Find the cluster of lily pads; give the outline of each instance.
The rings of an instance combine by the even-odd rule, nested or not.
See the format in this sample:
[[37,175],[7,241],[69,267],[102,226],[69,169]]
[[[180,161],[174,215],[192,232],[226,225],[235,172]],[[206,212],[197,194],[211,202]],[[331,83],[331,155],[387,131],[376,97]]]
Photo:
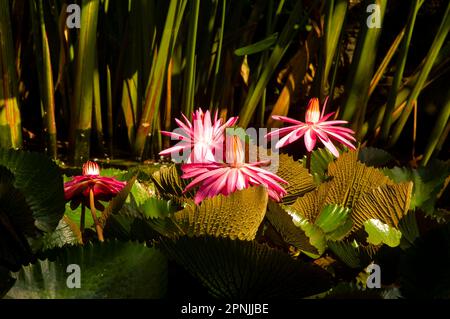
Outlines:
[[[209,126],[215,147],[196,146],[191,155],[200,157],[200,163],[193,156],[188,163],[141,165],[125,170],[99,169],[98,164],[87,163],[82,172],[61,167],[41,154],[0,149],[0,295],[9,298],[163,298],[170,294],[169,263],[175,262],[199,282],[210,295],[219,298],[337,298],[348,297],[387,298],[420,297],[441,298],[450,296],[450,229],[448,209],[444,201],[450,176],[450,163],[436,160],[426,167],[415,169],[397,166],[396,160],[385,151],[373,148],[353,148],[348,129],[338,132],[338,143],[345,139],[350,150],[338,150],[329,139],[337,134],[329,128],[314,101],[306,120],[282,132],[286,138],[279,144],[290,143],[304,135],[308,154],[298,161],[286,154],[280,154],[277,171],[265,170],[262,154],[271,151],[259,148],[261,161],[246,163],[241,155],[247,142],[233,137],[231,152],[219,163],[215,152],[226,149],[225,127],[235,124],[235,118],[223,124],[217,117]],[[367,268],[372,262],[381,266],[382,289],[370,289],[366,286]],[[80,289],[67,288],[67,265],[79,264],[83,278]],[[186,135],[177,136],[190,149],[196,136],[190,134],[190,123],[186,118]],[[199,111],[194,117],[203,123],[211,115]],[[327,148],[313,150],[316,137]]]

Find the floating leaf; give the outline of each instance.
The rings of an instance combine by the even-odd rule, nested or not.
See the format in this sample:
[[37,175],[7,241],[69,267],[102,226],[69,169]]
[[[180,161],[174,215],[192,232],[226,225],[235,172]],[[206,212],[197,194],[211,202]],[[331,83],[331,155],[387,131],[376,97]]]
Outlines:
[[391,247],[395,247],[399,245],[402,235],[400,231],[388,225],[383,223],[377,219],[371,219],[364,222],[364,228],[368,235],[367,241],[371,244],[378,245],[385,244]]
[[[25,267],[19,272],[14,274],[17,282],[7,295],[7,298],[27,299],[82,298],[163,298],[167,288],[167,261],[164,255],[154,248],[150,248],[138,243],[112,241],[103,243],[89,244],[82,246],[77,246],[58,248],[46,252],[43,257],[48,257],[49,259],[40,260],[33,264]],[[81,289],[71,289],[67,287],[68,274],[67,267],[73,264],[80,266],[81,284]]]
[[351,300],[358,299],[385,299],[384,297],[387,292],[383,289],[363,289],[358,285],[353,282],[347,283],[348,282],[343,282],[334,287],[328,292],[323,297],[323,299],[353,299]]
[[329,241],[327,244],[331,251],[342,261],[348,266],[352,268],[356,269],[364,267],[361,256],[361,253],[359,248],[359,244],[354,240],[352,241]]
[[277,175],[285,180],[289,183],[287,186],[283,185],[288,194],[283,198],[283,203],[290,204],[294,202],[297,197],[309,192],[313,190],[315,187],[313,176],[309,174],[308,170],[299,162],[294,160],[291,156],[284,154],[280,154],[279,161],[279,165]]
[[[311,173],[315,178],[316,182],[321,182],[325,181],[328,177],[326,173],[329,164],[334,160],[334,156],[325,148],[318,148],[311,153],[311,158],[310,169]],[[306,166],[306,155],[302,161]]]
[[406,241],[405,245],[409,247],[420,235],[420,234],[416,218],[416,212],[410,212],[400,220],[398,227],[402,234],[402,238]]
[[164,218],[176,212],[176,207],[173,206],[170,200],[168,201],[156,198],[157,197],[153,197],[147,199],[140,208],[146,218]]
[[431,162],[428,166],[415,169],[395,167],[391,169],[385,169],[382,171],[396,182],[401,182],[412,181],[414,185],[412,192],[411,204],[410,209],[420,208],[429,215],[434,214],[436,201],[448,182],[448,178],[450,177],[450,162],[444,162],[436,160]]
[[278,204],[270,200],[268,204],[268,208],[266,214],[267,218],[271,224],[282,237],[285,242],[301,250],[311,252],[318,255],[318,250],[314,246],[310,244],[309,238],[302,229],[298,227],[294,224],[291,216]]
[[41,239],[42,245],[42,250],[48,250],[55,247],[61,247],[67,245],[73,245],[82,243],[80,230],[78,226],[66,216],[63,216],[58,225],[56,229],[52,232],[47,234]]
[[32,260],[34,251],[30,244],[34,240],[33,246],[39,246],[38,239],[44,232],[50,232],[55,229],[64,212],[64,200],[63,185],[61,175],[56,165],[44,155],[29,152],[0,149],[0,264],[5,266],[12,270],[18,270],[22,264],[27,264]]
[[327,236],[340,237],[344,235],[350,231],[352,226],[352,220],[349,218],[351,209],[337,205],[328,205],[324,207],[315,221],[315,225],[321,228]]
[[181,179],[180,173],[175,165],[171,165],[167,167],[162,167],[157,171],[152,174],[151,179],[155,186],[160,196],[166,199],[177,198],[184,197],[183,191],[187,185],[185,181]]
[[303,219],[296,223],[305,233],[310,239],[310,243],[315,247],[316,247],[318,251],[318,255],[313,253],[307,254],[312,258],[317,258],[321,256],[324,252],[327,246],[326,242],[326,238],[324,232],[316,225],[312,224],[308,222],[304,219]]
[[117,195],[113,198],[112,199],[109,204],[104,210],[101,215],[101,217],[99,220],[100,224],[104,227],[105,224],[108,218],[112,215],[118,213],[125,203],[137,178],[137,174],[133,176],[127,181],[127,183]]
[[204,237],[183,237],[175,241],[168,239],[162,241],[162,246],[167,253],[190,272],[194,277],[198,278],[214,297],[232,299],[261,299],[282,298],[291,299],[304,297],[322,292],[331,287],[331,275],[320,267],[293,259],[288,255],[265,245],[252,241],[232,240],[228,238]]
[[383,185],[393,185],[394,183],[385,175],[380,170],[366,166],[358,161],[358,151],[350,151],[342,154],[336,161],[329,164],[328,171],[328,175],[332,176],[332,181],[328,190],[328,195],[326,201],[327,204],[339,204],[348,207],[353,207],[360,197],[373,189]]
[[0,267],[0,298],[1,300],[4,296],[10,289],[14,284],[15,280],[10,275],[10,274],[9,270],[1,266]]
[[364,222],[369,219],[378,219],[382,222],[392,227],[398,228],[399,221],[407,214],[409,209],[412,189],[412,182],[393,185],[384,185],[375,189],[361,197],[354,207],[353,209],[352,216],[356,229],[361,227]]
[[[349,233],[352,222],[344,217],[347,213],[344,209],[351,209],[351,218],[353,222],[352,232],[358,230],[366,220],[374,218],[379,219],[390,226],[397,228],[399,220],[407,214],[408,210],[412,187],[412,183],[395,184],[378,169],[368,167],[357,161],[359,151],[350,151],[341,155],[336,161],[329,164],[328,173],[332,179],[321,184],[314,190],[297,199],[290,207],[293,213],[305,219],[310,223],[324,227],[323,231],[328,240],[337,240],[345,238]],[[325,219],[333,210],[329,205],[333,205],[338,213],[337,207],[343,210],[340,214],[328,216],[329,222],[325,224]],[[325,215],[319,220],[320,213],[325,209]],[[329,206],[330,212],[325,208]],[[334,231],[329,227],[335,227]]]
[[369,166],[383,166],[394,160],[394,158],[389,153],[382,149],[371,147],[363,147],[365,148],[361,148],[358,157],[359,161]]
[[268,198],[266,187],[258,186],[235,192],[227,196],[221,195],[205,199],[199,206],[195,205],[189,205],[181,211],[175,214],[174,219],[185,231],[190,236],[210,235],[218,237],[228,237],[233,239],[250,240],[254,239],[257,231],[265,215]]
[[51,231],[55,229],[64,213],[64,197],[63,180],[58,168],[55,163],[42,154],[29,152],[0,149],[0,165],[6,168],[13,174],[14,178],[13,186],[24,195],[24,200],[31,210],[34,218],[36,227],[43,231]]
[[290,207],[294,211],[299,214],[313,224],[317,218],[325,204],[325,201],[328,195],[328,190],[330,186],[330,182],[324,182],[319,187],[312,191],[297,199]]

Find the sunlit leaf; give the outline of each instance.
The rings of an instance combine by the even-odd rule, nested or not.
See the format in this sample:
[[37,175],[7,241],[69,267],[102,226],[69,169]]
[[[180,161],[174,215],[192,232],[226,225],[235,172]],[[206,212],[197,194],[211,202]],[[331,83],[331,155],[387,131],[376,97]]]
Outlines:
[[390,185],[395,184],[379,170],[371,167],[366,166],[358,161],[358,151],[350,151],[342,154],[336,161],[329,164],[328,173],[332,178],[328,192],[326,203],[333,204],[338,204],[349,207],[353,207],[355,203],[359,200],[360,196],[382,185]]
[[340,228],[345,225],[349,232],[351,228],[352,223],[350,223],[350,227],[346,226],[348,220],[350,215],[350,209],[345,207],[341,207],[337,205],[328,205],[324,207],[315,221],[315,225],[319,226],[326,234],[332,233]]
[[[311,153],[311,161],[310,168],[311,172],[319,181],[323,181],[327,179],[326,172],[328,169],[328,164],[334,160],[334,156],[325,148],[318,148]],[[306,164],[306,158],[304,158],[302,163]]]
[[313,258],[317,258],[322,255],[326,248],[326,239],[325,234],[321,228],[314,224],[310,222],[305,218],[301,216],[294,214],[296,213],[292,211],[294,224],[302,230],[309,239],[311,245],[315,247],[318,253],[309,251],[303,251]]
[[399,221],[408,213],[410,202],[412,187],[412,183],[401,183],[403,184],[390,185],[386,185],[376,188],[362,196],[353,208],[352,217],[354,221],[355,228],[359,228],[366,220],[374,218],[392,227],[398,228]]
[[167,201],[153,197],[148,199],[147,199],[140,207],[145,216],[149,218],[163,218],[167,217],[171,214],[175,213],[176,209],[177,208],[173,206],[170,201]]
[[313,190],[315,186],[313,178],[308,171],[300,162],[296,161],[291,157],[285,154],[280,154],[279,161],[279,166],[277,171],[277,175],[285,180],[289,183],[287,186],[283,186],[288,193],[283,199],[283,203],[288,204],[294,202],[297,197],[302,195]]
[[370,219],[364,222],[364,228],[368,235],[367,241],[372,244],[376,245],[385,244],[391,247],[395,247],[399,245],[401,240],[402,234],[399,230],[395,229],[395,228],[383,223],[377,219]]
[[265,215],[268,198],[266,187],[261,186],[257,186],[234,192],[228,196],[220,195],[206,199],[199,205],[189,205],[180,212],[175,213],[174,218],[179,225],[183,228],[188,235],[192,236],[209,235],[219,237],[226,237],[234,239],[249,240],[254,239],[257,231]]
[[309,238],[301,228],[296,226],[293,222],[292,217],[278,204],[272,201],[269,201],[268,208],[266,214],[267,218],[271,224],[277,231],[282,237],[285,242],[299,249],[317,254],[318,252],[317,248],[311,245]]
[[171,165],[167,167],[162,167],[157,171],[152,174],[151,178],[158,192],[161,197],[169,199],[174,197],[179,198],[183,196],[183,191],[187,184],[181,177],[180,173],[175,165]]

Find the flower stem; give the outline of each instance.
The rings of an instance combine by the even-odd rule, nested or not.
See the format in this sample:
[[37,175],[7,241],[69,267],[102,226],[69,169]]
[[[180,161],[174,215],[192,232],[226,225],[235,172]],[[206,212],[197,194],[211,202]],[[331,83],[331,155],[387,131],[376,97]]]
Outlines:
[[307,168],[309,173],[311,173],[310,167],[311,165],[311,156],[312,152],[307,152],[306,164],[306,168]]
[[80,225],[80,229],[81,239],[83,243],[83,234],[85,226],[85,206],[83,203],[81,209]]
[[96,228],[97,235],[100,242],[102,242],[104,241],[103,234],[103,230],[97,218],[96,213],[95,203],[94,198],[94,194],[92,189],[90,189],[90,208],[91,212]]

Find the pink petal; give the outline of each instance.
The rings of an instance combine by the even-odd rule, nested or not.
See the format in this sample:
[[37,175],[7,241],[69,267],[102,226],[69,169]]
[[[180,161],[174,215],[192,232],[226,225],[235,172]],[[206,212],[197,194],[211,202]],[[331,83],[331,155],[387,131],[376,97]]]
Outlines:
[[190,129],[192,128],[192,126],[188,118],[182,113],[181,114],[184,120]]
[[189,140],[189,137],[176,133],[172,132],[164,131],[160,131],[161,134],[166,136],[170,137],[175,140]]
[[320,125],[324,125],[324,126],[342,124],[348,124],[348,121],[342,120],[335,120],[329,121],[323,120],[325,121],[319,121],[321,122],[317,124]]
[[268,140],[272,139],[274,135],[275,137],[277,134],[280,138],[281,137],[298,128],[296,127],[298,126],[290,126],[279,129],[273,130],[265,135],[264,138]]
[[354,131],[348,128],[336,126],[319,126],[322,130],[331,131],[340,134],[345,134],[348,136],[352,137],[353,134],[354,136]]
[[325,146],[335,157],[339,157],[339,153],[338,151],[332,142],[328,139],[322,139],[319,135],[319,138],[321,141]]
[[288,123],[299,125],[305,124],[302,122],[285,116],[273,115],[272,117],[273,119]]
[[229,194],[235,191],[236,189],[237,182],[238,176],[237,169],[231,169],[228,175],[227,193]]
[[316,142],[316,136],[313,130],[309,129],[305,132],[305,136],[304,139],[306,148],[308,152],[310,152],[314,149]]
[[207,189],[200,187],[198,191],[196,193],[194,197],[194,201],[197,205],[201,203],[202,202],[204,198],[206,198],[207,193]]
[[337,133],[327,130],[326,132],[329,136],[333,138],[339,142],[347,146],[352,149],[356,149],[355,148],[351,143],[351,142],[346,139],[345,137],[349,138],[355,141],[354,137],[350,136],[347,136],[342,133]]
[[239,118],[238,116],[236,117],[231,117],[222,127],[223,129],[227,127],[230,127],[235,125]]
[[214,176],[214,175],[219,176],[225,172],[229,168],[222,168],[220,169],[212,170],[208,172],[204,173],[202,173],[196,177],[186,186],[185,191],[186,191],[194,187],[205,180],[210,178]]
[[329,99],[329,96],[327,96],[323,105],[323,106],[320,118],[323,118],[323,116],[325,112]]
[[289,183],[277,175],[269,171],[259,167],[255,167],[250,165],[247,165],[246,168],[250,170],[254,171],[260,174],[264,174],[264,175],[268,176],[274,180],[274,181],[286,184],[288,184]]
[[190,148],[190,144],[186,144],[178,145],[182,143],[176,143],[178,144],[172,147],[167,149],[160,152],[159,151],[159,155],[167,155],[177,153],[179,153],[179,151],[184,150],[187,148]]
[[302,127],[298,127],[293,131],[278,141],[275,146],[276,148],[280,148],[292,143],[302,137],[308,129],[308,126],[300,126]]
[[237,174],[236,184],[236,188],[237,190],[241,190],[247,187],[248,185],[247,180],[244,175],[241,171],[242,170],[236,170]]
[[227,183],[228,179],[228,172],[226,172],[215,180],[207,185],[205,185],[209,190],[208,189],[207,197],[212,197],[218,195],[218,194],[222,194],[226,195],[226,188],[224,189]]
[[335,112],[330,112],[332,113],[329,113],[326,115],[320,118],[320,120],[316,123],[319,124],[325,122],[326,120],[335,114]]

